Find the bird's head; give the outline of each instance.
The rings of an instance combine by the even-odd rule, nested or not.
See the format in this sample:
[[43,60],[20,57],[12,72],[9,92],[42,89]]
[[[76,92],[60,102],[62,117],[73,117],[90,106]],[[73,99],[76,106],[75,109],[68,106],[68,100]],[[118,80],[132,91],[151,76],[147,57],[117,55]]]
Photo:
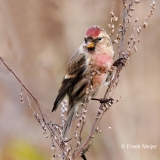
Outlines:
[[109,36],[104,29],[99,26],[94,26],[90,27],[87,31],[85,35],[84,40],[85,45],[88,50],[95,50],[95,48],[102,48],[100,47],[104,48],[111,47],[112,45],[111,41]]

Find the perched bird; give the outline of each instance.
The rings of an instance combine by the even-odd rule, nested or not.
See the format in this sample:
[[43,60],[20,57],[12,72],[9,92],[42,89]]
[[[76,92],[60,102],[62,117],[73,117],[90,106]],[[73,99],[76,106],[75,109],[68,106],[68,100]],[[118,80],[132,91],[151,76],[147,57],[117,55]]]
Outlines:
[[65,96],[68,95],[69,101],[68,107],[67,120],[64,126],[63,131],[63,138],[67,138],[69,133],[72,122],[75,118],[76,117],[76,113],[80,112],[83,106],[82,104],[86,103],[86,92],[90,87],[90,90],[87,103],[91,100],[91,98],[97,94],[100,91],[104,84],[107,78],[108,72],[112,65],[113,61],[114,53],[112,43],[109,36],[104,29],[99,26],[91,26],[87,31],[84,38],[84,42],[82,44],[72,56],[68,63],[67,69],[66,70],[66,74],[63,79],[61,86],[59,90],[58,95],[54,103],[54,105],[52,111],[55,111]]

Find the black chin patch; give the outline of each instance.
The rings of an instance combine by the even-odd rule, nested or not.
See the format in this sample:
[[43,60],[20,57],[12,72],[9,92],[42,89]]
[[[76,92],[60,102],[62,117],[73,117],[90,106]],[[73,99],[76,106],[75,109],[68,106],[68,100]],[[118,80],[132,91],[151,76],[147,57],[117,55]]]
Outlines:
[[90,51],[94,51],[95,49],[95,47],[91,48],[87,48],[89,52]]

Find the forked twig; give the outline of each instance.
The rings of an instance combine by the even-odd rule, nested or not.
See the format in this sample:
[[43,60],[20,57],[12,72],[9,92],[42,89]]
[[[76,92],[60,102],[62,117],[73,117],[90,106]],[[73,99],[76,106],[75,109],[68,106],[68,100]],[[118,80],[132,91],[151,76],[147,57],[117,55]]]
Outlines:
[[[98,110],[98,112],[95,119],[90,132],[88,136],[84,142],[80,147],[75,153],[73,159],[74,159],[81,153],[85,154],[85,150],[88,143],[92,140],[98,126],[101,120],[104,113],[110,108],[113,103],[109,104],[107,102],[104,106],[104,104],[102,100],[108,100],[111,98],[109,97],[112,90],[116,87],[118,83],[117,82],[119,78],[121,72],[126,63],[131,55],[127,50],[126,52],[124,47],[125,41],[125,37],[128,26],[131,20],[130,21],[131,13],[129,12],[135,11],[132,9],[132,5],[140,3],[138,1],[130,0],[122,0],[123,2],[123,8],[124,6],[122,13],[123,20],[123,24],[121,25],[121,29],[118,34],[122,33],[121,34],[121,36],[118,36],[119,43],[118,48],[118,60],[114,63],[116,67],[116,69],[114,77],[110,83],[105,93],[104,98],[105,99],[97,99],[93,98],[91,99],[100,101],[101,104]],[[155,8],[155,4],[154,0],[150,8],[152,8],[150,13],[146,19],[145,23],[143,24],[143,28],[145,28],[145,25],[150,17],[152,15]],[[134,41],[134,45],[135,45],[138,39],[139,38],[137,38],[139,34],[137,35],[136,33],[136,41]],[[135,52],[136,52],[136,50],[132,51]],[[133,38],[132,41],[134,40]],[[105,110],[104,108],[105,107]]]

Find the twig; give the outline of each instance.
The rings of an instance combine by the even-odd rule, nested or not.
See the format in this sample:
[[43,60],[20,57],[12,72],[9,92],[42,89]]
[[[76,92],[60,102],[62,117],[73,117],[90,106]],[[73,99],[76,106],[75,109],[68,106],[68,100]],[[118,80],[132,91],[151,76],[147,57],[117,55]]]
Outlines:
[[[22,82],[16,74],[6,63],[0,55],[0,59],[4,65],[8,70],[8,71],[14,75],[14,76],[22,86],[29,94],[33,99],[35,102],[40,112],[40,114],[42,118],[42,122],[41,121],[40,117],[39,119],[38,116],[34,111],[34,115],[38,121],[42,126],[42,127],[45,131],[45,126],[46,126],[50,134],[50,137],[55,137],[55,135],[50,126],[49,127],[49,123],[46,122],[45,118],[41,109],[41,106],[38,99],[34,96],[32,92],[28,89],[24,83],[22,83]],[[59,145],[58,138],[56,139],[54,139],[57,144]],[[62,151],[64,150],[59,146]],[[42,124],[43,121],[44,124]]]
[[[130,2],[127,7],[127,2],[129,2],[129,0],[122,0],[123,2],[123,6],[124,6],[122,14],[123,19],[123,23],[121,26],[121,31],[120,29],[121,37],[118,48],[118,52],[119,58],[117,61],[116,72],[105,93],[104,98],[105,99],[109,99],[109,96],[112,90],[116,87],[118,83],[117,83],[120,74],[127,61],[131,55],[129,52],[125,51],[124,47],[126,31],[127,31],[128,25],[130,23],[130,19],[129,17],[131,16],[130,11],[134,11],[131,7],[135,4],[136,4],[139,2],[137,1],[130,0]],[[93,124],[89,135],[84,142],[80,147],[75,153],[73,159],[75,159],[84,149],[91,140],[101,120],[104,113],[110,108],[112,104],[110,105],[106,104],[106,105],[103,104],[101,99],[96,99],[92,98],[93,100],[97,100],[100,101],[101,104],[98,110],[98,112],[95,119]],[[153,13],[153,11],[155,8],[155,3],[154,0],[151,6],[152,8],[150,13],[146,19],[145,23],[144,23],[143,27],[144,29],[147,25],[147,22],[150,17]],[[119,61],[119,60],[123,60],[124,61]],[[135,44],[137,41],[133,44],[135,45]],[[136,52],[136,50],[133,51]],[[102,108],[105,107],[105,109]]]

